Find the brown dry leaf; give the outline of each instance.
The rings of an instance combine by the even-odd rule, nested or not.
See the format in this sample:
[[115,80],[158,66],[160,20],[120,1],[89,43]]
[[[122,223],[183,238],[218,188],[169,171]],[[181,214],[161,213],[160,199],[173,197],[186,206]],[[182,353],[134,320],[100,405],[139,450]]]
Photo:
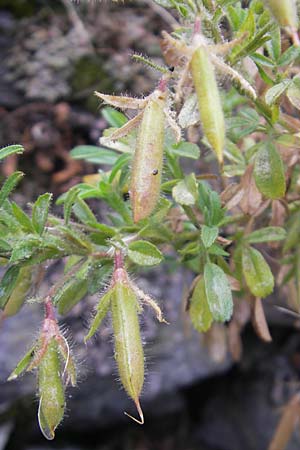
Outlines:
[[227,352],[227,336],[226,329],[224,325],[219,323],[214,323],[208,331],[203,336],[204,340],[204,344],[207,348],[210,356],[213,361],[217,363],[221,363],[225,360]]
[[236,183],[230,183],[221,194],[220,196],[222,203],[223,206],[228,210],[229,210],[238,205],[244,193],[245,192],[241,189],[240,184]]
[[284,409],[281,418],[274,434],[271,442],[267,450],[284,450],[288,443],[296,425],[299,421],[300,405],[300,395],[298,392],[290,401]]
[[118,129],[108,136],[102,138],[103,145],[105,142],[109,143],[110,141],[114,141],[119,139],[125,136],[133,129],[138,126],[143,116],[143,112],[137,114],[134,118],[125,123],[122,127]]
[[146,105],[149,99],[147,97],[143,99],[133,98],[134,97],[119,96],[115,96],[103,94],[96,91],[95,90],[94,94],[108,104],[121,109],[143,109]]
[[261,300],[260,298],[256,297],[254,300],[254,306],[252,310],[252,323],[257,334],[264,342],[271,342],[272,340],[266,319],[264,311]]
[[287,211],[283,203],[279,200],[273,200],[272,203],[272,217],[270,222],[270,226],[277,226],[282,227],[285,223],[287,212]]
[[249,165],[246,170],[244,174],[241,178],[240,186],[243,191],[243,195],[239,205],[244,213],[249,215],[253,215],[258,209],[262,202],[262,195],[257,188],[253,176],[253,165]]
[[241,287],[239,281],[233,277],[229,275],[227,275],[227,277],[229,281],[230,287],[232,291],[240,291],[241,289]]
[[185,59],[184,56],[187,50],[187,47],[185,43],[177,39],[173,38],[170,34],[165,31],[162,31],[162,39],[160,40],[160,44],[161,50],[167,65],[170,67],[177,66],[183,63]]
[[243,346],[242,345],[241,334],[240,336],[241,331],[240,327],[238,325],[235,321],[231,321],[228,327],[228,345],[230,353],[231,354],[234,361],[236,362],[240,361],[242,353]]

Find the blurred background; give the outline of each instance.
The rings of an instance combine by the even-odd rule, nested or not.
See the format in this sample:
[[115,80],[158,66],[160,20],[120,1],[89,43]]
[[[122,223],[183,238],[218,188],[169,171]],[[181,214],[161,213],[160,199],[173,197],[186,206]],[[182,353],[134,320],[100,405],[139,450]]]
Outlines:
[[[79,387],[67,391],[67,416],[57,431],[55,441],[49,443],[41,436],[36,419],[37,405],[34,374],[28,374],[18,381],[9,383],[5,380],[36,335],[41,319],[41,305],[29,304],[16,316],[0,324],[0,450],[45,450],[49,449],[74,450],[265,450],[274,432],[282,407],[299,388],[300,362],[300,337],[298,323],[276,311],[272,304],[275,298],[267,300],[267,314],[273,341],[268,344],[261,342],[248,322],[241,332],[242,351],[232,357],[227,350],[226,328],[222,325],[215,326],[205,338],[193,331],[183,311],[182,297],[193,279],[193,274],[183,269],[179,271],[165,266],[139,274],[139,285],[159,300],[170,326],[157,324],[151,311],[147,310],[142,325],[145,347],[147,370],[144,392],[141,400],[146,420],[143,428],[124,416],[124,411],[135,414],[133,406],[120,386],[114,361],[110,325],[108,320],[94,341],[85,347],[82,342],[96,298],[90,298],[78,305],[63,320],[73,341],[73,350],[77,358],[80,376]],[[150,0],[119,3],[91,0],[0,0],[0,146],[16,143],[23,144],[27,152],[19,158],[9,157],[1,167],[2,179],[17,168],[27,174],[15,196],[15,201],[24,207],[41,193],[52,191],[56,197],[81,180],[83,175],[96,172],[97,166],[71,159],[68,152],[75,146],[83,143],[96,145],[107,124],[100,111],[99,102],[93,95],[93,91],[140,96],[151,92],[158,78],[157,73],[132,61],[132,54],[138,52],[149,56],[160,63],[160,31],[172,31],[173,17]],[[61,264],[54,264],[49,269],[49,276],[45,283],[45,290],[60,276]],[[300,441],[296,431],[287,449],[299,449]],[[105,213],[95,201],[92,206],[101,218]],[[54,208],[59,215],[60,207]]]

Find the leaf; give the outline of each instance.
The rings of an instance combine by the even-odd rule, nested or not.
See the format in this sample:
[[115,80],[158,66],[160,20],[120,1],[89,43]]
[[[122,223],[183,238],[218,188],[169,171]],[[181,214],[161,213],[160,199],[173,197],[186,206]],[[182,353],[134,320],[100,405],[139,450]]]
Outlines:
[[85,201],[80,198],[77,198],[75,203],[72,208],[75,215],[81,222],[87,225],[90,225],[97,224],[97,220],[93,213]]
[[246,283],[251,293],[256,297],[264,298],[269,295],[273,291],[274,285],[274,278],[269,266],[260,252],[252,247],[244,246],[242,250],[242,268]]
[[149,242],[142,240],[131,242],[128,247],[128,255],[131,260],[136,264],[144,266],[151,266],[159,264],[163,260],[163,256],[159,249],[154,245]]
[[265,342],[271,342],[272,340],[266,319],[261,300],[260,298],[256,297],[254,300],[254,305],[252,319],[253,325],[258,336]]
[[7,380],[7,381],[11,381],[16,379],[19,376],[26,370],[30,363],[32,359],[33,359],[35,346],[33,346],[25,355],[19,362],[16,367],[13,371],[9,376]]
[[97,331],[101,324],[103,320],[107,314],[111,304],[111,299],[114,292],[114,289],[109,289],[101,298],[99,303],[97,306],[96,310],[96,314],[90,326],[89,332],[88,333],[84,338],[84,342],[87,342]]
[[78,190],[77,186],[74,186],[68,191],[64,200],[64,221],[66,226],[67,224],[68,226],[72,211],[72,207],[75,202],[78,195]]
[[28,259],[32,256],[35,251],[39,249],[42,243],[41,238],[40,238],[35,235],[28,234],[28,235],[14,245],[13,250],[11,254],[10,261],[11,262],[23,261]]
[[170,147],[168,147],[168,150],[172,155],[182,157],[198,160],[200,156],[200,148],[195,144],[189,142],[183,141],[176,144],[174,144]]
[[249,234],[244,237],[244,240],[251,244],[256,243],[260,243],[267,242],[284,240],[286,237],[286,230],[280,227],[275,227],[269,226],[271,227],[266,227],[255,231]]
[[0,191],[0,206],[2,206],[4,202],[9,195],[13,190],[23,177],[25,175],[21,172],[14,172],[13,174],[9,176],[3,185]]
[[88,290],[89,294],[93,295],[97,292],[100,292],[103,287],[106,283],[108,279],[112,272],[113,264],[111,260],[105,260],[99,261],[95,260],[90,264],[87,277],[88,286]]
[[193,291],[189,311],[190,317],[193,325],[196,330],[200,332],[206,332],[210,328],[213,321],[213,317],[210,311],[206,294],[205,289],[204,280],[202,276],[198,281]]
[[215,264],[211,263],[206,263],[204,269],[204,274],[205,290],[210,311],[211,311],[214,320],[221,322],[227,321],[231,318],[233,310],[233,304],[232,295],[229,282],[227,277],[224,272],[220,267]]
[[11,294],[15,287],[20,269],[20,267],[16,266],[10,266],[6,271],[1,280],[0,285],[0,308],[3,309],[8,301]]
[[286,189],[285,176],[283,163],[280,155],[275,146],[270,143],[265,143],[256,154],[254,169],[254,177],[256,185],[260,192],[267,198],[275,199],[284,197]]
[[289,87],[287,91],[287,96],[294,107],[300,110],[300,78],[299,76],[295,76],[292,83]]
[[282,54],[278,60],[278,65],[281,66],[285,66],[289,64],[299,57],[300,53],[300,49],[299,46],[289,46],[286,51]]
[[214,226],[215,227],[209,227],[205,225],[202,225],[201,230],[201,239],[205,247],[205,248],[209,248],[214,242],[218,236],[219,231],[218,227]]
[[101,113],[103,117],[108,123],[111,127],[113,127],[118,128],[123,126],[127,121],[128,120],[126,116],[122,113],[113,108],[109,107],[106,107],[102,108]]
[[25,212],[14,202],[12,202],[11,207],[12,207],[12,211],[15,217],[21,226],[24,230],[29,232],[33,232],[34,230],[31,220]]
[[178,122],[181,128],[187,128],[199,122],[200,118],[200,117],[198,109],[197,98],[196,94],[193,94],[186,99],[179,113],[178,118]]
[[36,232],[41,235],[43,233],[45,225],[47,221],[49,210],[50,205],[52,198],[52,194],[48,193],[47,193],[40,195],[36,201],[33,206],[32,213],[32,224]]
[[198,197],[197,182],[194,174],[188,175],[174,186],[172,190],[172,195],[175,201],[181,205],[189,206],[194,205]]
[[22,154],[24,151],[24,149],[22,145],[9,145],[11,146],[7,146],[0,149],[0,160],[1,160],[11,155],[16,154]]
[[85,279],[73,277],[66,282],[60,290],[54,295],[53,300],[54,304],[57,305],[58,311],[59,314],[63,315],[69,312],[87,293],[87,280]]
[[92,146],[88,145],[81,145],[72,149],[70,153],[73,159],[83,159],[91,163],[98,164],[103,164],[112,165],[115,163],[119,156],[116,152],[103,147]]
[[286,79],[272,87],[266,92],[265,99],[266,103],[270,106],[274,104],[279,99],[281,95],[283,95],[288,88],[292,83],[291,79]]

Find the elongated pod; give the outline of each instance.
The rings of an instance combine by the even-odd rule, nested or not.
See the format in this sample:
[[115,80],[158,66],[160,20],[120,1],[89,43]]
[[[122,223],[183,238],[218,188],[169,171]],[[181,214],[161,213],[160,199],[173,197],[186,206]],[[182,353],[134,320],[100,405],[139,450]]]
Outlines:
[[203,132],[208,141],[215,152],[220,163],[223,161],[223,154],[225,139],[225,125],[223,111],[219,92],[216,79],[214,67],[212,63],[205,47],[199,46],[194,52],[190,62],[192,76],[198,100],[198,106],[200,114],[200,118],[202,123]]
[[56,428],[63,418],[65,405],[64,388],[60,371],[61,369],[57,341],[53,338],[48,344],[45,353],[42,358],[38,370],[39,397],[40,399],[38,416],[40,428],[45,437],[51,441],[54,437],[54,433]]
[[153,94],[146,106],[143,115],[141,123],[139,127],[136,147],[133,162],[131,178],[131,198],[134,223],[149,216],[153,211],[159,198],[163,163],[163,153],[165,129],[165,118],[164,109],[166,98],[166,93],[158,89]]
[[297,7],[296,0],[265,0],[275,18],[280,26],[285,27],[289,27],[295,30],[298,28],[299,22],[297,12]]
[[136,405],[141,416],[141,423],[143,419],[139,403],[139,397],[143,386],[144,378],[144,357],[138,317],[138,301],[136,296],[129,284],[126,272],[122,269],[116,269],[115,276],[116,281],[112,295],[111,305],[115,347],[115,356],[117,363],[121,381],[125,389]]

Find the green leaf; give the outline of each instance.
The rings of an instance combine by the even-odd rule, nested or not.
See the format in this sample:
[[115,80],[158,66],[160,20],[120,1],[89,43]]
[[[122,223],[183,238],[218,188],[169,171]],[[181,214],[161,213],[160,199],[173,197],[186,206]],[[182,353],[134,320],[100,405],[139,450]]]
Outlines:
[[23,177],[25,175],[21,172],[14,172],[13,174],[9,176],[3,185],[0,192],[0,206],[2,206],[4,201],[6,200],[9,195],[20,181]]
[[[78,190],[77,186],[74,186],[68,191],[64,199],[64,217],[65,225],[68,225],[69,223],[72,211],[72,207],[75,202],[78,195]],[[57,202],[58,204],[61,202]]]
[[97,304],[96,314],[92,322],[88,333],[84,338],[85,342],[91,338],[97,331],[101,324],[103,320],[107,314],[110,307],[111,301],[112,296],[114,292],[114,289],[110,289],[103,295],[98,305]]
[[211,263],[206,263],[204,269],[204,274],[205,290],[209,308],[212,314],[214,320],[221,322],[227,321],[231,318],[233,310],[233,303],[231,290],[227,276],[221,268],[215,264]]
[[26,370],[34,356],[34,354],[35,346],[33,346],[25,355],[19,362],[14,370],[9,376],[7,380],[8,381],[10,381],[14,380],[19,376]]
[[196,284],[195,288],[194,288],[189,310],[190,317],[193,325],[196,330],[200,332],[206,332],[210,328],[213,321],[213,317],[210,311],[206,294],[205,290],[205,286],[203,277],[201,277]]
[[0,160],[1,160],[11,155],[16,154],[22,154],[24,151],[24,149],[22,145],[11,145],[0,149]]
[[36,201],[33,206],[32,213],[32,224],[36,232],[41,235],[43,233],[45,225],[47,221],[49,210],[50,205],[52,198],[52,194],[48,193],[47,193],[40,195]]
[[197,160],[200,156],[200,148],[195,144],[189,142],[183,141],[176,144],[174,144],[170,147],[168,147],[168,151],[174,156],[183,157]]
[[288,88],[291,84],[293,82],[289,79],[286,79],[270,88],[266,93],[265,96],[265,100],[267,104],[271,106],[277,102],[281,95],[283,95]]
[[14,216],[24,230],[30,232],[34,231],[34,229],[31,220],[25,212],[14,202],[12,202],[11,207],[12,207],[12,211],[14,215]]
[[173,187],[172,191],[172,195],[175,201],[181,205],[185,205],[187,206],[194,205],[198,197],[197,182],[194,174],[189,174],[182,180]]
[[219,231],[218,227],[214,226],[215,227],[209,227],[205,225],[202,225],[201,230],[201,239],[205,247],[205,248],[209,248],[215,241],[218,236]]
[[20,241],[15,244],[12,251],[10,261],[11,262],[23,261],[30,258],[36,250],[40,248],[42,242],[40,238],[34,235],[27,235]]
[[255,231],[244,237],[244,240],[249,243],[259,243],[284,240],[286,237],[286,230],[280,227],[275,227],[269,226],[271,227],[266,227]]
[[282,54],[278,60],[278,65],[281,66],[285,66],[291,63],[297,58],[300,56],[300,47],[296,46],[289,46],[286,51]]
[[140,241],[135,241],[129,244],[128,249],[128,255],[131,260],[136,264],[144,266],[151,266],[159,264],[163,260],[163,256],[159,249],[154,245],[147,241],[139,240]]
[[283,162],[279,153],[274,145],[270,143],[264,143],[256,155],[254,169],[254,177],[256,185],[260,192],[267,198],[276,199],[284,197],[286,189],[286,185]]
[[287,92],[287,96],[294,107],[300,110],[300,76],[295,76],[292,81],[292,83],[288,88]]
[[88,264],[83,264],[78,270],[77,275],[68,279],[60,289],[58,289],[53,298],[53,303],[57,306],[59,314],[63,315],[70,311],[87,293],[88,284],[87,279]]
[[274,285],[274,279],[271,271],[269,266],[260,252],[252,247],[244,246],[242,250],[242,267],[244,276],[248,287],[251,293],[255,296],[261,298],[268,296],[273,291]]
[[73,159],[83,159],[91,163],[98,164],[104,164],[111,165],[115,163],[119,156],[116,152],[103,147],[99,147],[86,145],[81,145],[72,149],[70,153]]
[[93,213],[85,201],[80,198],[77,198],[75,203],[72,208],[75,215],[81,222],[87,225],[90,225],[97,224],[97,220]]
[[101,113],[103,117],[108,123],[111,127],[119,128],[123,126],[128,120],[124,114],[111,107],[107,106],[107,107],[102,108]]
[[230,256],[230,254],[223,249],[219,244],[214,243],[209,247],[208,252],[210,255],[221,256]]
[[98,261],[96,260],[91,263],[89,267],[87,279],[88,285],[88,291],[90,295],[94,295],[96,292],[100,292],[103,288],[112,272],[113,264],[111,260],[102,260]]
[[16,266],[10,266],[6,271],[1,280],[0,285],[0,308],[3,309],[8,301],[10,296],[14,289],[17,282],[18,277],[20,269],[20,267]]

